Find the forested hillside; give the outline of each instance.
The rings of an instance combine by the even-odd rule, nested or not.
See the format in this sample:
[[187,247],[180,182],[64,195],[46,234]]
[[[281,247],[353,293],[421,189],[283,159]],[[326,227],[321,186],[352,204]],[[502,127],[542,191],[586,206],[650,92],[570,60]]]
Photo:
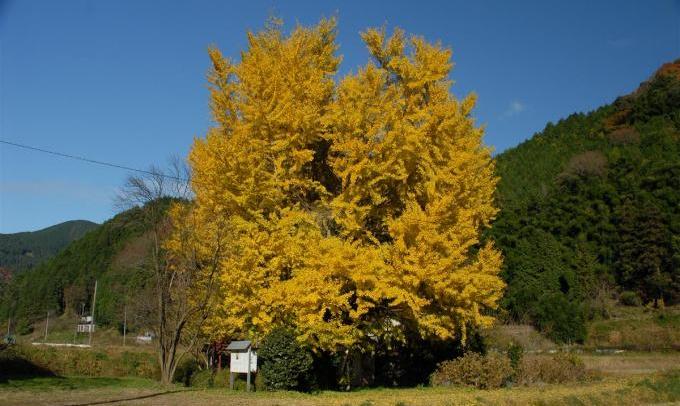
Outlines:
[[0,268],[5,268],[12,272],[19,272],[30,268],[55,255],[70,243],[80,238],[99,225],[85,220],[75,220],[62,223],[34,232],[24,232],[9,234],[0,234]]
[[141,218],[145,211],[141,208],[134,208],[117,215],[80,239],[75,241],[53,258],[33,268],[12,277],[0,304],[0,311],[3,316],[10,316],[18,322],[20,331],[27,328],[31,321],[43,315],[45,311],[50,310],[56,314],[78,311],[82,305],[86,310],[90,308],[95,279],[99,282],[97,295],[96,316],[99,323],[114,324],[122,319],[123,304],[144,284],[143,264],[146,259],[148,249]]
[[680,61],[665,65],[635,92],[587,114],[574,114],[554,124],[549,123],[543,131],[527,141],[497,156],[497,168],[501,179],[498,189],[498,200],[502,210],[489,233],[504,253],[504,277],[508,285],[503,304],[511,320],[532,322],[554,338],[562,341],[581,340],[585,334],[584,321],[591,317],[607,316],[606,301],[613,296],[626,303],[676,303],[680,298]]

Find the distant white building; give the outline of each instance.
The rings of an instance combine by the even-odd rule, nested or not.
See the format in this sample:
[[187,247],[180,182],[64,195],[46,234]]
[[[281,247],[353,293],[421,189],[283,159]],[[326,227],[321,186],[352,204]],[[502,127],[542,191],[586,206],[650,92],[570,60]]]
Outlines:
[[77,326],[77,332],[86,333],[94,332],[95,330],[95,325],[94,325],[92,316],[84,316],[80,318],[80,322]]
[[136,337],[136,341],[139,343],[143,343],[145,344],[150,343],[152,342],[155,335],[151,332],[150,331],[146,331],[145,333]]

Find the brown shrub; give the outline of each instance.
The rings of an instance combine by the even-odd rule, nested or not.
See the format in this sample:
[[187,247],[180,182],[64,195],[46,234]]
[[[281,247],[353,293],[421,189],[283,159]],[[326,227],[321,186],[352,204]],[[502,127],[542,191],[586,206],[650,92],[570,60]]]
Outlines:
[[611,143],[619,145],[623,145],[639,143],[640,139],[640,135],[636,129],[628,126],[624,126],[616,129],[609,133],[608,138]]
[[607,159],[600,151],[588,151],[575,155],[570,159],[562,173],[558,176],[558,180],[568,180],[577,177],[602,177],[606,173]]
[[565,383],[585,380],[587,376],[585,365],[582,360],[573,354],[567,353],[558,353],[552,356],[533,355],[524,357],[516,378],[517,383],[524,385],[532,385],[544,383]]
[[[603,120],[604,128],[608,131],[612,131],[629,121],[632,111],[631,107],[625,106],[621,106],[619,109]],[[621,105],[626,104],[627,100],[623,97],[619,102]]]
[[671,76],[680,79],[680,60],[677,60],[673,62],[666,63],[659,68],[655,74],[655,77],[666,76]]
[[449,386],[454,385],[469,386],[482,389],[498,388],[505,384],[512,375],[513,371],[508,358],[501,353],[492,352],[484,356],[477,353],[468,353],[459,358],[442,362],[431,377],[431,384],[434,386]]

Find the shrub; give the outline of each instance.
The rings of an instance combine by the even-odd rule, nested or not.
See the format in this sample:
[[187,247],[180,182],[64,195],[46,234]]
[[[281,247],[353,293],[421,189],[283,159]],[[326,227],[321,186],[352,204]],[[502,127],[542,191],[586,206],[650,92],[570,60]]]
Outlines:
[[605,175],[607,166],[607,158],[599,151],[587,151],[573,156],[568,162],[565,168],[558,176],[558,180],[565,181],[579,177],[584,178],[597,177],[601,177]]
[[505,356],[496,352],[491,352],[486,355],[481,355],[477,353],[467,353],[462,357],[452,360],[442,362],[433,374],[431,378],[431,384],[434,386],[445,386],[456,385],[469,386],[482,389],[488,389],[500,387],[506,383],[513,372],[509,359]]
[[215,387],[215,371],[209,369],[205,369],[195,372],[191,377],[191,386],[193,387],[206,388],[210,388]]
[[311,354],[297,342],[294,330],[287,328],[276,328],[263,341],[257,355],[262,361],[261,373],[265,388],[271,390],[309,390],[311,386],[311,372],[313,361]]
[[31,334],[34,330],[34,329],[33,325],[23,320],[21,320],[18,324],[16,328],[16,333],[19,335],[26,335]]
[[178,365],[175,371],[173,379],[174,382],[181,383],[185,386],[192,386],[193,377],[196,373],[200,371],[201,366],[198,361],[194,358],[186,358]]
[[610,141],[614,144],[624,145],[638,143],[640,140],[640,135],[634,127],[625,126],[616,129],[609,133],[608,137]]
[[584,362],[574,354],[566,353],[559,353],[552,356],[545,356],[537,355],[525,357],[523,360],[516,379],[518,384],[529,385],[544,383],[563,383],[581,381],[587,377]]
[[513,342],[508,348],[507,355],[509,359],[510,364],[514,371],[517,371],[521,365],[523,356],[524,350],[522,346]]
[[563,343],[568,342],[583,342],[587,334],[583,312],[579,303],[560,293],[553,293],[542,295],[536,306],[534,318],[538,328],[550,338],[555,341]]
[[263,391],[267,389],[263,376],[261,373],[257,373],[256,375],[255,373],[254,385],[255,391]]
[[642,305],[642,301],[638,293],[637,292],[629,291],[623,291],[620,296],[619,299],[622,304],[626,306],[640,306]]

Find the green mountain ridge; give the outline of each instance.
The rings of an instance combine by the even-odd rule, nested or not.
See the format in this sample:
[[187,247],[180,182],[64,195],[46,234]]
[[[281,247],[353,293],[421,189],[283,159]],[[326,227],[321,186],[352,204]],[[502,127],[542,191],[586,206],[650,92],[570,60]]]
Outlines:
[[78,239],[100,225],[86,220],[73,220],[51,226],[37,231],[6,234],[0,234],[0,268],[5,268],[13,272],[20,272],[30,268],[52,257],[72,242]]
[[606,303],[613,298],[632,303],[677,303],[680,298],[680,60],[663,66],[635,92],[587,114],[577,113],[555,123],[549,123],[544,130],[525,142],[497,156],[497,167],[500,178],[497,195],[501,211],[487,234],[504,253],[503,276],[508,285],[503,302],[503,309],[510,320],[531,322],[558,341],[582,341],[585,335],[584,322],[589,319],[608,316]]
[[[146,259],[147,247],[144,237],[145,231],[141,218],[144,214],[144,208],[135,207],[113,217],[79,239],[74,241],[55,256],[31,269],[16,275],[11,279],[0,303],[0,315],[13,318],[18,325],[18,330],[25,332],[36,318],[48,311],[58,314],[66,312],[73,314],[82,308],[86,310],[90,308],[95,279],[98,282],[96,318],[100,324],[115,324],[123,310],[123,304],[128,294],[143,285],[144,275],[139,266]],[[162,200],[156,204],[168,204]]]

